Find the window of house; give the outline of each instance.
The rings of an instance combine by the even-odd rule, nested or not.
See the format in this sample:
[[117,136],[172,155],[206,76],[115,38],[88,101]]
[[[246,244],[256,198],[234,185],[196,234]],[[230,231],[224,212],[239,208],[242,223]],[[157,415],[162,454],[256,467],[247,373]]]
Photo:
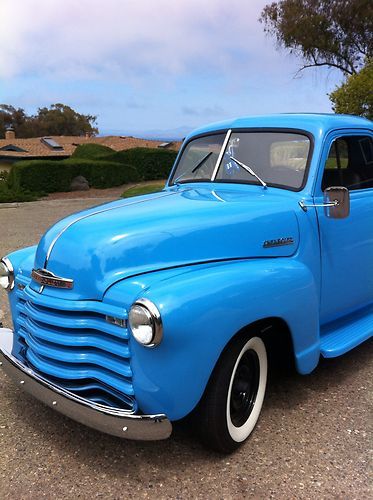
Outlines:
[[40,139],[42,143],[52,150],[61,151],[64,149],[63,147],[52,138],[50,137],[44,137]]
[[26,150],[12,144],[8,144],[10,145],[6,145],[0,148],[0,151],[17,152],[27,152]]

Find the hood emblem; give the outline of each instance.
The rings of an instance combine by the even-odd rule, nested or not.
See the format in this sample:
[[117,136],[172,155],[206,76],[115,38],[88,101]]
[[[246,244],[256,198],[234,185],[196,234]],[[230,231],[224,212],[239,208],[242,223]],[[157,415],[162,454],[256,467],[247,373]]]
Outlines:
[[44,286],[48,286],[63,289],[72,289],[75,282],[71,279],[60,277],[45,269],[33,269],[31,275],[32,279],[40,284]]
[[263,246],[265,248],[270,248],[282,246],[290,245],[294,244],[294,239],[291,237],[285,237],[281,238],[269,240],[264,241]]

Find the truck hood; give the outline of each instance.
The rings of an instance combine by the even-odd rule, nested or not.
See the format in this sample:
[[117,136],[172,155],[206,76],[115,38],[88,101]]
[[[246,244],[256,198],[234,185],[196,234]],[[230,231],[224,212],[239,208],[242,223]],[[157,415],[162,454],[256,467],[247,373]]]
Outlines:
[[[263,190],[254,185],[248,191],[225,187],[213,189],[203,187],[177,189],[110,203],[67,217],[48,230],[39,243],[36,254],[35,268],[45,268],[57,276],[74,280],[73,290],[59,289],[46,286],[42,294],[74,300],[85,299],[100,300],[109,286],[118,281],[134,275],[177,266],[232,259],[282,257],[292,255],[298,247],[299,234],[297,220],[294,210],[294,200],[275,189]],[[287,243],[275,241],[282,238],[292,238]],[[32,281],[32,288],[38,291],[39,285]]]

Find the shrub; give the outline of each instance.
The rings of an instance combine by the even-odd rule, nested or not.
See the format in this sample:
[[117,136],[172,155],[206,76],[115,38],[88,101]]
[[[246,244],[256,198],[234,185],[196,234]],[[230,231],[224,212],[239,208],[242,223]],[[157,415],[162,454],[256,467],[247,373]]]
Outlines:
[[36,200],[40,195],[36,193],[31,193],[26,191],[10,189],[6,182],[0,182],[0,203],[23,202],[28,201],[32,201]]
[[84,144],[77,146],[77,147],[72,155],[72,158],[93,159],[99,159],[104,156],[110,154],[114,153],[114,150],[109,147],[98,144],[90,143],[88,144]]
[[87,180],[90,186],[96,188],[107,188],[117,186],[131,182],[135,182],[139,180],[139,176],[133,166],[105,160],[85,160],[77,158],[72,158],[63,161],[64,166],[65,166],[73,172],[71,180],[78,175],[83,175]]
[[141,180],[155,180],[167,178],[169,174],[177,155],[176,151],[151,148],[134,148],[114,153],[110,155],[105,156],[105,160],[128,164],[133,166],[137,171]]
[[43,160],[32,160],[19,162],[14,165],[9,176],[8,183],[10,188],[14,190],[28,190],[34,192],[39,192],[41,191],[49,193],[59,191],[69,191],[71,182],[76,176],[81,175],[85,177],[91,187],[100,188],[105,188],[138,181],[139,177],[136,171],[132,166],[103,160],[98,160],[94,161],[77,158],[71,158],[63,161]]
[[18,162],[13,166],[9,175],[8,182],[9,187],[13,190],[27,189],[34,192],[38,192],[43,191],[48,192],[52,192],[60,190],[63,191],[69,189],[69,176],[67,175],[67,171],[63,166],[61,161],[45,160],[28,160],[24,161]]
[[0,171],[0,182],[7,182],[8,176],[9,176],[9,172],[7,170],[4,170]]

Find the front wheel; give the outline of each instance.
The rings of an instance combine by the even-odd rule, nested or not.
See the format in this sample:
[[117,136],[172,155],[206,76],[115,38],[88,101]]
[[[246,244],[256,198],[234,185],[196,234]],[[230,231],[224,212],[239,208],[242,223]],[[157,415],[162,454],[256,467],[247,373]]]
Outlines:
[[248,339],[240,337],[234,340],[223,353],[215,368],[199,408],[199,423],[201,438],[209,447],[224,453],[230,453],[239,447],[249,436],[253,430],[259,417],[264,398],[267,378],[267,355],[265,346],[261,338],[255,336]]

